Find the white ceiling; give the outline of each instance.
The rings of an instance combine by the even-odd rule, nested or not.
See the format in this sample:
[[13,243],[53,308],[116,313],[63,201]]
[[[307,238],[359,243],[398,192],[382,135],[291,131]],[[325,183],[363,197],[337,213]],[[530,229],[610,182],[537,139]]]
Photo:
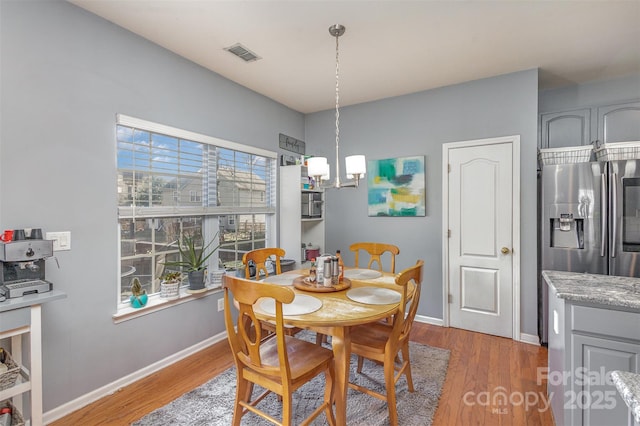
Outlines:
[[[69,1],[223,76],[298,111],[306,113],[333,108],[335,104],[335,40],[327,30],[333,24],[346,25],[346,34],[340,38],[340,104],[347,105],[370,101],[527,69],[540,68],[540,89],[594,80],[606,79],[640,72],[640,0],[622,1],[483,1],[362,1],[358,0],[326,1],[114,0],[69,0]],[[238,42],[262,57],[258,61],[246,63],[223,49]]]

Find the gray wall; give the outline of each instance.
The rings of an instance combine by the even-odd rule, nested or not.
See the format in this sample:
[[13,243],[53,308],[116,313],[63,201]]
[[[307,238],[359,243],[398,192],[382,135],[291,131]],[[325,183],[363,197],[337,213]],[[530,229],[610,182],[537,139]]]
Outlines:
[[67,293],[66,299],[43,306],[44,410],[52,409],[217,334],[224,330],[223,317],[215,310],[217,294],[116,325],[111,320],[116,308],[117,250],[115,117],[120,113],[266,149],[277,151],[279,132],[304,139],[304,116],[212,73],[71,4],[60,1],[0,1],[1,94],[2,110],[0,153],[1,229],[40,227],[47,231],[71,231],[72,251],[57,253],[60,270],[54,260],[47,261],[47,278],[54,282],[54,287]]
[[[427,172],[427,217],[405,218],[367,217],[367,183],[356,189],[329,190],[327,194],[326,245],[328,251],[343,250],[346,265],[353,264],[354,259],[347,247],[354,241],[380,241],[391,242],[399,246],[401,253],[397,260],[397,270],[411,266],[418,258],[425,259],[425,280],[418,314],[442,319],[442,290],[443,286],[442,255],[442,143],[511,135],[521,135],[521,332],[537,335],[536,222],[536,183],[538,70],[530,70],[344,108],[340,112],[340,141],[341,157],[357,153],[366,154],[368,159],[380,159],[399,156],[425,155]],[[334,110],[306,115],[305,138],[310,153],[335,158],[335,131]]]

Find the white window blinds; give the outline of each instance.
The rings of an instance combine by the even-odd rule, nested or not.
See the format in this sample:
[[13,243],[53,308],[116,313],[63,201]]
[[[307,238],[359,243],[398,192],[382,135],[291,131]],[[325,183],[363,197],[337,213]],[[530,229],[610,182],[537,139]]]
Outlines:
[[118,205],[120,218],[235,214],[250,213],[275,214],[275,196],[276,154],[271,152],[121,115],[117,116],[117,132]]

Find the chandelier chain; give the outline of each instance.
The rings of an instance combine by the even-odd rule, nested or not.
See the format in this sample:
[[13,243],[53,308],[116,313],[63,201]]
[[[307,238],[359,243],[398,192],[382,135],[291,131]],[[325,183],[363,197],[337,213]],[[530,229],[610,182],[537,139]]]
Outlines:
[[[336,143],[336,164],[338,168],[339,166],[339,116],[340,116],[339,109],[339,38],[340,34],[338,32],[335,37],[336,39],[336,63],[335,76],[336,80],[335,93],[336,93],[335,108],[336,110],[335,115],[336,137],[335,135]],[[336,177],[339,183],[339,168],[336,171]]]
[[325,157],[312,157],[308,159],[308,168],[310,175],[316,179],[321,188],[329,188],[358,187],[359,180],[366,174],[365,155],[353,155],[345,158],[345,167],[347,174],[347,182],[341,183],[339,147],[340,133],[339,127],[340,121],[340,84],[339,37],[343,35],[346,28],[342,25],[332,25],[329,29],[329,34],[335,38],[335,145],[335,176],[333,184],[321,186],[323,179],[329,179],[330,173],[330,167]]

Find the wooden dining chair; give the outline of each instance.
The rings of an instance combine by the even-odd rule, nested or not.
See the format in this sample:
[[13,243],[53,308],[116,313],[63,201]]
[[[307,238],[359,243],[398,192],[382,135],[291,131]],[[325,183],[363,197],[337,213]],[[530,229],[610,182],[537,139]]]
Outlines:
[[[369,260],[367,266],[370,270],[374,263],[377,263],[378,271],[384,272],[382,257],[385,253],[389,253],[390,257],[390,267],[386,272],[395,273],[395,256],[399,254],[400,252],[399,248],[393,244],[369,242],[357,242],[350,245],[350,250],[355,253],[355,267],[359,268],[359,257],[361,249],[369,254]],[[392,321],[390,317],[385,320],[389,323]]]
[[251,261],[255,264],[255,279],[259,280],[262,272],[266,278],[269,274],[266,267],[266,261],[271,259],[274,263],[274,270],[275,274],[281,274],[281,260],[285,255],[285,250],[277,247],[273,247],[269,248],[263,248],[250,251],[244,254],[242,260],[245,267],[245,279],[251,279],[250,266]]
[[[290,425],[292,421],[292,394],[304,384],[323,372],[325,377],[324,400],[302,424],[308,424],[324,411],[330,425],[335,425],[335,418],[332,409],[334,370],[333,351],[285,334],[283,319],[283,303],[291,303],[294,299],[294,293],[292,289],[282,286],[258,282],[226,275],[223,280],[225,311],[225,324],[236,367],[237,385],[233,417],[233,425],[240,425],[242,417],[250,411],[278,425]],[[275,299],[275,334],[265,338],[254,312],[253,305],[262,297]],[[278,395],[282,402],[282,417],[280,421],[259,409],[256,405],[271,392]],[[252,398],[254,383],[266,390],[256,397]],[[232,316],[233,298],[239,311],[235,324]]]
[[400,252],[399,248],[392,244],[369,242],[357,242],[350,245],[349,249],[355,253],[355,268],[359,267],[359,257],[361,249],[369,254],[369,260],[367,266],[370,270],[372,266],[376,262],[379,271],[384,271],[381,256],[386,253],[390,253],[390,267],[386,272],[395,273],[395,256],[399,254]]
[[[272,248],[266,248],[256,249],[248,252],[243,255],[243,263],[245,266],[245,279],[251,279],[251,275],[249,265],[251,260],[255,265],[255,275],[254,279],[259,280],[261,271],[265,277],[270,276],[266,267],[266,261],[270,259],[274,262],[274,271],[276,275],[281,274],[281,260],[285,255],[285,249],[274,247]],[[270,333],[275,333],[275,326],[272,322],[262,321],[262,329]],[[288,326],[285,329],[285,333],[289,335],[294,335],[301,331],[301,328]]]
[[[356,326],[351,329],[351,351],[358,356],[357,372],[361,373],[364,357],[383,365],[384,371],[386,395],[353,383],[349,383],[349,387],[373,396],[386,402],[388,406],[390,425],[398,425],[395,386],[398,380],[404,375],[407,381],[409,392],[414,392],[411,369],[409,350],[409,335],[416,313],[420,297],[423,267],[423,261],[419,259],[415,265],[404,270],[395,278],[395,283],[400,291],[401,297],[398,313],[394,315],[392,324],[378,322]],[[413,282],[413,293],[409,287],[409,282]]]

